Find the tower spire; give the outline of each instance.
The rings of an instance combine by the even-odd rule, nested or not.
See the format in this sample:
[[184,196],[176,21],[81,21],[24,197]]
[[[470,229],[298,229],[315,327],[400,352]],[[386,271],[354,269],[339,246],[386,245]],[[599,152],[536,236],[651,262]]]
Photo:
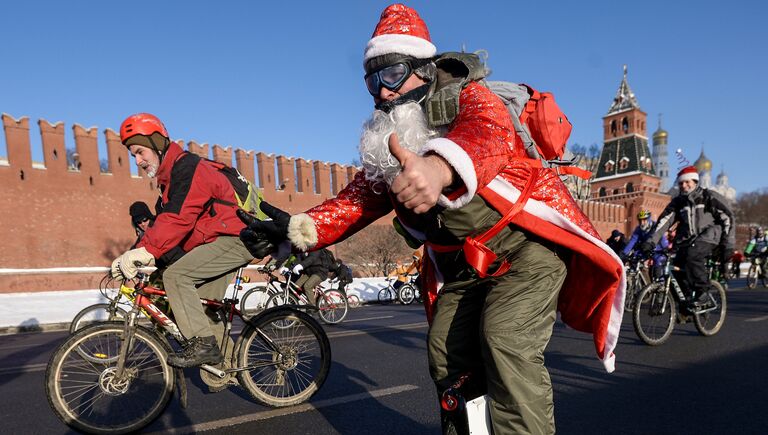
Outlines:
[[628,83],[628,68],[626,64],[623,67],[623,78],[617,91],[616,95],[613,100],[611,107],[609,108],[608,115],[618,112],[633,108],[640,109],[639,104],[635,96]]

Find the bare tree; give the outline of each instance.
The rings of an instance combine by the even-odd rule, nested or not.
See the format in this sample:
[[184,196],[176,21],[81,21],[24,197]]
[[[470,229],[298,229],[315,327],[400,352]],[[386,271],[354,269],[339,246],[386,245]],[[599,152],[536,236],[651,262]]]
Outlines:
[[594,175],[587,180],[574,176],[570,176],[565,179],[565,183],[572,195],[576,199],[589,199],[591,192],[591,185],[599,160],[601,149],[599,145],[594,143],[587,149],[586,147],[576,143],[569,147],[569,151],[576,160],[576,166],[589,171]]
[[355,271],[365,276],[386,276],[398,259],[410,258],[412,249],[407,246],[403,239],[394,229],[391,225],[371,225],[337,246],[337,255]]

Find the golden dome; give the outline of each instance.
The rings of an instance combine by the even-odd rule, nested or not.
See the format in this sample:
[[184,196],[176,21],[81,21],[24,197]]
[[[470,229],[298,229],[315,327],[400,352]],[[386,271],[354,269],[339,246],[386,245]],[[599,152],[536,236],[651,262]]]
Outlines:
[[706,172],[710,172],[712,167],[712,162],[705,155],[703,149],[698,159],[693,163],[699,173]]
[[653,138],[667,138],[668,136],[668,132],[665,130],[659,127],[660,128],[656,130],[653,135]]

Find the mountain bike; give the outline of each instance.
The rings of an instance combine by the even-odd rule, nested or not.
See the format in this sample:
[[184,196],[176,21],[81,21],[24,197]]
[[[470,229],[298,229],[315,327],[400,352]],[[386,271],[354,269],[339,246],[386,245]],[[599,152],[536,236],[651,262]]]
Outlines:
[[399,301],[404,304],[409,304],[413,302],[417,296],[420,297],[420,292],[414,282],[415,276],[409,275],[408,277],[408,281],[396,289],[393,285],[398,281],[397,277],[393,277],[391,280],[387,280],[387,286],[380,290],[377,296],[378,301],[382,304],[388,304],[395,301]]
[[[109,301],[108,303],[99,303],[88,306],[79,311],[75,316],[70,324],[69,331],[71,335],[83,327],[97,322],[123,320],[127,314],[127,307],[129,310],[134,301],[134,288],[125,285],[125,282],[121,283],[115,294],[112,294],[114,289],[112,287],[113,279],[109,273],[100,281],[99,290],[103,297]],[[249,278],[243,274],[243,268],[239,268],[234,279],[235,292],[242,290],[242,284],[249,282]],[[167,300],[164,296],[152,296],[155,305],[159,307],[167,314],[170,309]],[[149,314],[145,311],[141,309],[140,313],[149,320]]]
[[[156,419],[168,405],[175,388],[179,389],[181,406],[186,407],[186,385],[183,371],[169,366],[166,358],[172,351],[172,341],[182,346],[187,343],[174,321],[153,303],[152,296],[165,296],[165,291],[148,285],[146,276],[140,273],[132,295],[133,303],[123,321],[107,321],[85,326],[69,337],[54,351],[45,372],[45,386],[49,404],[58,418],[71,427],[82,432],[120,434],[138,431]],[[250,318],[244,318],[238,308],[237,293],[233,297],[220,300],[200,299],[207,310],[218,314],[225,327],[221,353],[230,357],[218,366],[202,365],[200,369],[211,377],[223,381],[235,375],[240,385],[258,402],[275,407],[291,406],[306,401],[319,390],[327,378],[331,361],[330,343],[321,326],[307,314],[289,307],[270,309]],[[228,348],[232,324],[236,316],[246,324],[232,347]],[[152,318],[150,327],[139,325],[137,321],[143,309]]]
[[726,292],[717,280],[711,280],[705,303],[687,312],[680,306],[688,301],[672,271],[682,271],[677,267],[672,265],[672,256],[668,256],[663,279],[655,282],[647,286],[637,295],[633,312],[633,327],[639,338],[648,345],[659,345],[663,343],[670,337],[675,323],[685,323],[692,317],[696,328],[701,335],[708,336],[716,334],[722,327],[726,317],[727,307]]
[[268,287],[275,286],[280,290],[268,297],[265,308],[279,307],[277,306],[288,305],[296,309],[317,311],[318,315],[325,323],[332,324],[336,324],[342,321],[347,315],[349,306],[344,289],[332,289],[323,290],[318,286],[312,289],[315,297],[316,303],[312,304],[304,293],[304,291],[293,282],[293,275],[289,272],[285,273],[285,281],[278,280],[270,270],[269,275]]
[[627,284],[625,302],[624,307],[625,311],[631,312],[634,308],[636,295],[652,281],[649,274],[646,265],[646,258],[639,254],[633,253],[627,259],[625,264]]
[[758,281],[759,280],[764,288],[768,287],[768,283],[766,279],[764,266],[766,258],[765,254],[761,255],[756,255],[750,256],[751,265],[750,266],[747,275],[747,282],[748,288],[752,289],[756,288]]

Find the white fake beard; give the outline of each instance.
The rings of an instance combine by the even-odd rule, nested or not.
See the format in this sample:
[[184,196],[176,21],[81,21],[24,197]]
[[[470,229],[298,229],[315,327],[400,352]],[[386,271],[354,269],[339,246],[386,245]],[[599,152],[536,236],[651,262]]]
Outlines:
[[371,118],[364,124],[359,146],[360,158],[366,179],[374,183],[374,190],[382,189],[381,182],[389,187],[402,168],[398,160],[390,153],[388,140],[391,134],[396,133],[401,146],[417,154],[421,154],[421,150],[429,139],[438,135],[437,131],[429,129],[425,114],[420,105],[415,102],[409,102],[395,107],[389,114],[379,110],[374,111]]

